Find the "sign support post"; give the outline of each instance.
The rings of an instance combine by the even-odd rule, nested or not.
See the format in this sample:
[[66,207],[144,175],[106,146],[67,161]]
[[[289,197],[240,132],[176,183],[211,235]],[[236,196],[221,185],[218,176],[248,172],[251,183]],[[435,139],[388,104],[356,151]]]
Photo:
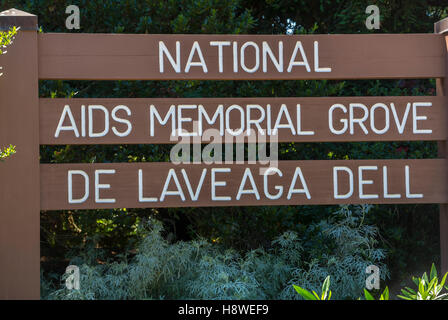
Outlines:
[[0,78],[0,149],[11,144],[16,146],[16,153],[0,164],[0,299],[40,299],[40,197],[39,140],[38,85],[38,49],[37,16],[15,9],[11,9],[0,13],[0,30],[5,31],[14,26],[21,27],[12,46],[8,48],[8,53],[0,59],[3,74]]
[[[441,270],[442,274],[448,271],[448,204],[440,204],[440,240]],[[438,22],[434,25],[434,29],[435,33],[445,35],[445,41],[447,45],[445,48],[446,52],[445,62],[446,60],[445,74],[445,78],[438,78],[436,82],[436,88],[437,96],[444,96],[446,99],[448,95],[448,78],[447,80],[448,72],[448,17]],[[438,142],[438,156],[441,158],[447,158],[447,166],[448,164],[447,141]],[[445,99],[445,108],[448,108],[448,101]],[[448,126],[448,119],[445,120]]]

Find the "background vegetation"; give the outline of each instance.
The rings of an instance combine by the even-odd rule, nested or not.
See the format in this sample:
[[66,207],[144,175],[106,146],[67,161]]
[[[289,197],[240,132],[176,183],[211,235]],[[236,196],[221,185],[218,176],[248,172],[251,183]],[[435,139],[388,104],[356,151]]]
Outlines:
[[[52,298],[66,298],[74,295],[60,289],[61,276],[69,262],[82,265],[81,291],[76,293],[76,298],[295,298],[291,283],[317,290],[326,276],[331,273],[333,297],[345,298],[362,296],[360,279],[365,277],[362,267],[367,263],[384,264],[381,275],[390,282],[399,282],[415,271],[426,270],[431,263],[439,261],[438,207],[434,205],[378,205],[370,207],[340,208],[336,206],[254,207],[158,209],[131,209],[41,212],[42,296]],[[327,0],[165,0],[100,0],[96,1],[24,0],[1,0],[0,10],[15,8],[38,15],[42,32],[265,34],[356,33],[431,33],[435,22],[447,16],[447,1],[361,0],[357,1]],[[401,95],[435,95],[435,80],[406,79],[402,80],[342,81],[41,81],[40,97],[273,97]],[[432,158],[437,156],[437,145],[433,142],[370,143],[286,143],[280,145],[280,159]],[[41,163],[168,161],[169,145],[128,145],[94,146],[41,146]],[[79,5],[81,13],[81,30],[65,30],[65,7],[71,4]],[[366,18],[365,9],[370,3],[380,6],[381,30],[367,30],[364,24]],[[344,226],[342,231],[335,226]]]
[[[11,30],[5,31],[0,31],[0,56],[7,53],[7,47],[11,45],[13,43],[14,37],[17,33],[18,29],[15,27],[13,27],[9,29]],[[0,145],[0,162],[4,161],[5,159],[9,157],[16,152],[15,147],[16,146],[10,145],[8,146],[3,148],[3,151]],[[0,78],[3,74],[2,70],[3,68],[0,64]]]

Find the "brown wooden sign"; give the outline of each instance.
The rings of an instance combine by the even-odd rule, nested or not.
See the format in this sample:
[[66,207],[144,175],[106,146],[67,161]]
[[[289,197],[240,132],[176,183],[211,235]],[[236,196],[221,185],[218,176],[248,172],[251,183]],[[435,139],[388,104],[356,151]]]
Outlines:
[[434,159],[432,160],[345,160],[279,161],[278,165],[268,164],[216,164],[210,165],[198,164],[142,163],[82,164],[69,164],[41,165],[41,205],[43,210],[70,209],[110,208],[122,207],[131,208],[156,207],[239,206],[276,205],[337,204],[346,203],[444,203],[448,201],[448,191],[446,186],[447,172],[445,160]]
[[39,34],[39,79],[121,80],[203,79],[216,80],[315,79],[431,78],[444,77],[445,54],[441,49],[444,45],[443,36],[432,34],[306,35],[172,35],[134,34],[53,34]]
[[367,97],[303,98],[219,98],[197,99],[40,99],[40,144],[127,144],[192,142],[224,142],[259,141],[300,142],[327,141],[379,141],[445,140],[447,136],[445,121],[447,115],[443,97]]
[[[8,183],[0,191],[0,200],[4,209],[0,217],[0,298],[39,298],[39,210],[170,207],[286,205],[373,203],[441,203],[440,218],[442,269],[448,272],[448,166],[446,157],[448,72],[447,55],[448,39],[446,35],[448,19],[435,25],[437,34],[266,35],[51,34],[37,33],[37,17],[11,8],[0,14],[0,29],[8,29],[13,22],[21,30],[3,62],[6,72],[0,79],[0,142],[4,145],[11,143],[17,146],[17,155],[0,164],[0,176]],[[252,129],[259,143],[262,131],[269,141],[289,142],[438,140],[440,159],[408,160],[340,160],[276,161],[269,159],[253,163],[106,163],[84,164],[39,164],[39,144],[145,144],[186,142],[209,142],[213,131],[220,137],[249,138]],[[96,80],[251,80],[358,79],[401,79],[437,78],[437,96],[389,97],[151,99],[38,99],[39,79]]]

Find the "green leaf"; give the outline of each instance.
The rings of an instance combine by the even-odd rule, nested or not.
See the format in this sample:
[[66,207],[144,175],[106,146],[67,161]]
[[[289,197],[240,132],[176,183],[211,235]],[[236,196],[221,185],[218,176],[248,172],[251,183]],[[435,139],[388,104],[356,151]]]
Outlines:
[[430,291],[432,287],[433,288],[435,288],[436,287],[438,282],[438,278],[436,277],[435,279],[434,277],[428,285],[426,290],[424,291]]
[[422,277],[422,280],[424,280],[425,284],[429,282],[428,276],[427,276],[426,272],[425,272]]
[[320,299],[324,300],[326,299],[328,291],[329,291],[330,283],[330,276],[327,276],[324,281],[322,287],[322,298]]
[[383,292],[380,297],[380,300],[389,300],[389,290],[387,286],[386,286],[385,290]]
[[416,286],[418,286],[420,282],[420,278],[414,277],[412,277],[412,281],[414,282]]
[[409,292],[407,293],[411,294],[415,295],[416,293],[416,291],[408,287],[404,288],[406,289],[402,289],[403,294],[405,292]]
[[293,285],[294,288],[304,299],[309,300],[318,300],[317,298],[313,296],[310,292],[305,289],[302,288],[296,285]]
[[4,148],[3,152],[1,148],[0,149],[0,162],[7,158],[16,153],[16,151],[15,146],[11,145],[10,146],[6,148]]
[[422,279],[421,280],[419,283],[418,289],[418,293],[424,293],[425,291],[425,281],[426,280]]
[[434,262],[431,267],[430,276],[431,280],[437,278],[437,272]]
[[370,294],[368,290],[364,288],[364,292],[366,300],[375,300],[373,296]]
[[403,296],[397,296],[403,299],[410,300],[416,300],[416,298],[417,296],[415,291],[407,287],[405,289],[401,289]]
[[447,274],[446,272],[440,283],[440,286],[442,286],[442,288],[445,283],[446,279],[448,275],[448,271]]
[[323,283],[322,290],[322,291],[327,292],[329,290],[330,282],[330,276],[327,276],[324,281]]

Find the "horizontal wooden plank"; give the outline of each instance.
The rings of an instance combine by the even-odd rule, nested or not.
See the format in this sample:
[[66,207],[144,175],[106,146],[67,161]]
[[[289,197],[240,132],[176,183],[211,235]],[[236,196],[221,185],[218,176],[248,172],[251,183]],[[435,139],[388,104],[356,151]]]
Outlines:
[[[401,141],[424,140],[447,140],[445,98],[432,96],[416,96],[412,97],[336,97],[314,98],[184,98],[168,99],[40,99],[40,144],[143,144],[176,143],[180,141],[195,143],[231,143],[248,141],[257,142],[271,141],[288,142],[357,141]],[[251,137],[257,140],[249,140],[249,132]]]
[[193,35],[129,34],[81,34],[45,33],[39,35],[39,79],[107,80],[182,80],[186,79],[209,80],[324,79],[424,78],[444,77],[445,63],[444,39],[441,35],[431,34],[371,34],[323,35]]
[[[171,163],[121,163],[87,164],[41,164],[41,210],[111,208],[180,207],[221,206],[294,205],[360,203],[446,203],[448,200],[446,159],[431,159],[429,160],[336,160],[281,161],[277,163],[253,164],[244,163],[236,164],[187,164],[175,165]],[[270,176],[261,168],[272,168]]]
[[439,21],[434,24],[434,32],[439,34],[446,33],[448,32],[448,18],[446,18],[444,19]]

